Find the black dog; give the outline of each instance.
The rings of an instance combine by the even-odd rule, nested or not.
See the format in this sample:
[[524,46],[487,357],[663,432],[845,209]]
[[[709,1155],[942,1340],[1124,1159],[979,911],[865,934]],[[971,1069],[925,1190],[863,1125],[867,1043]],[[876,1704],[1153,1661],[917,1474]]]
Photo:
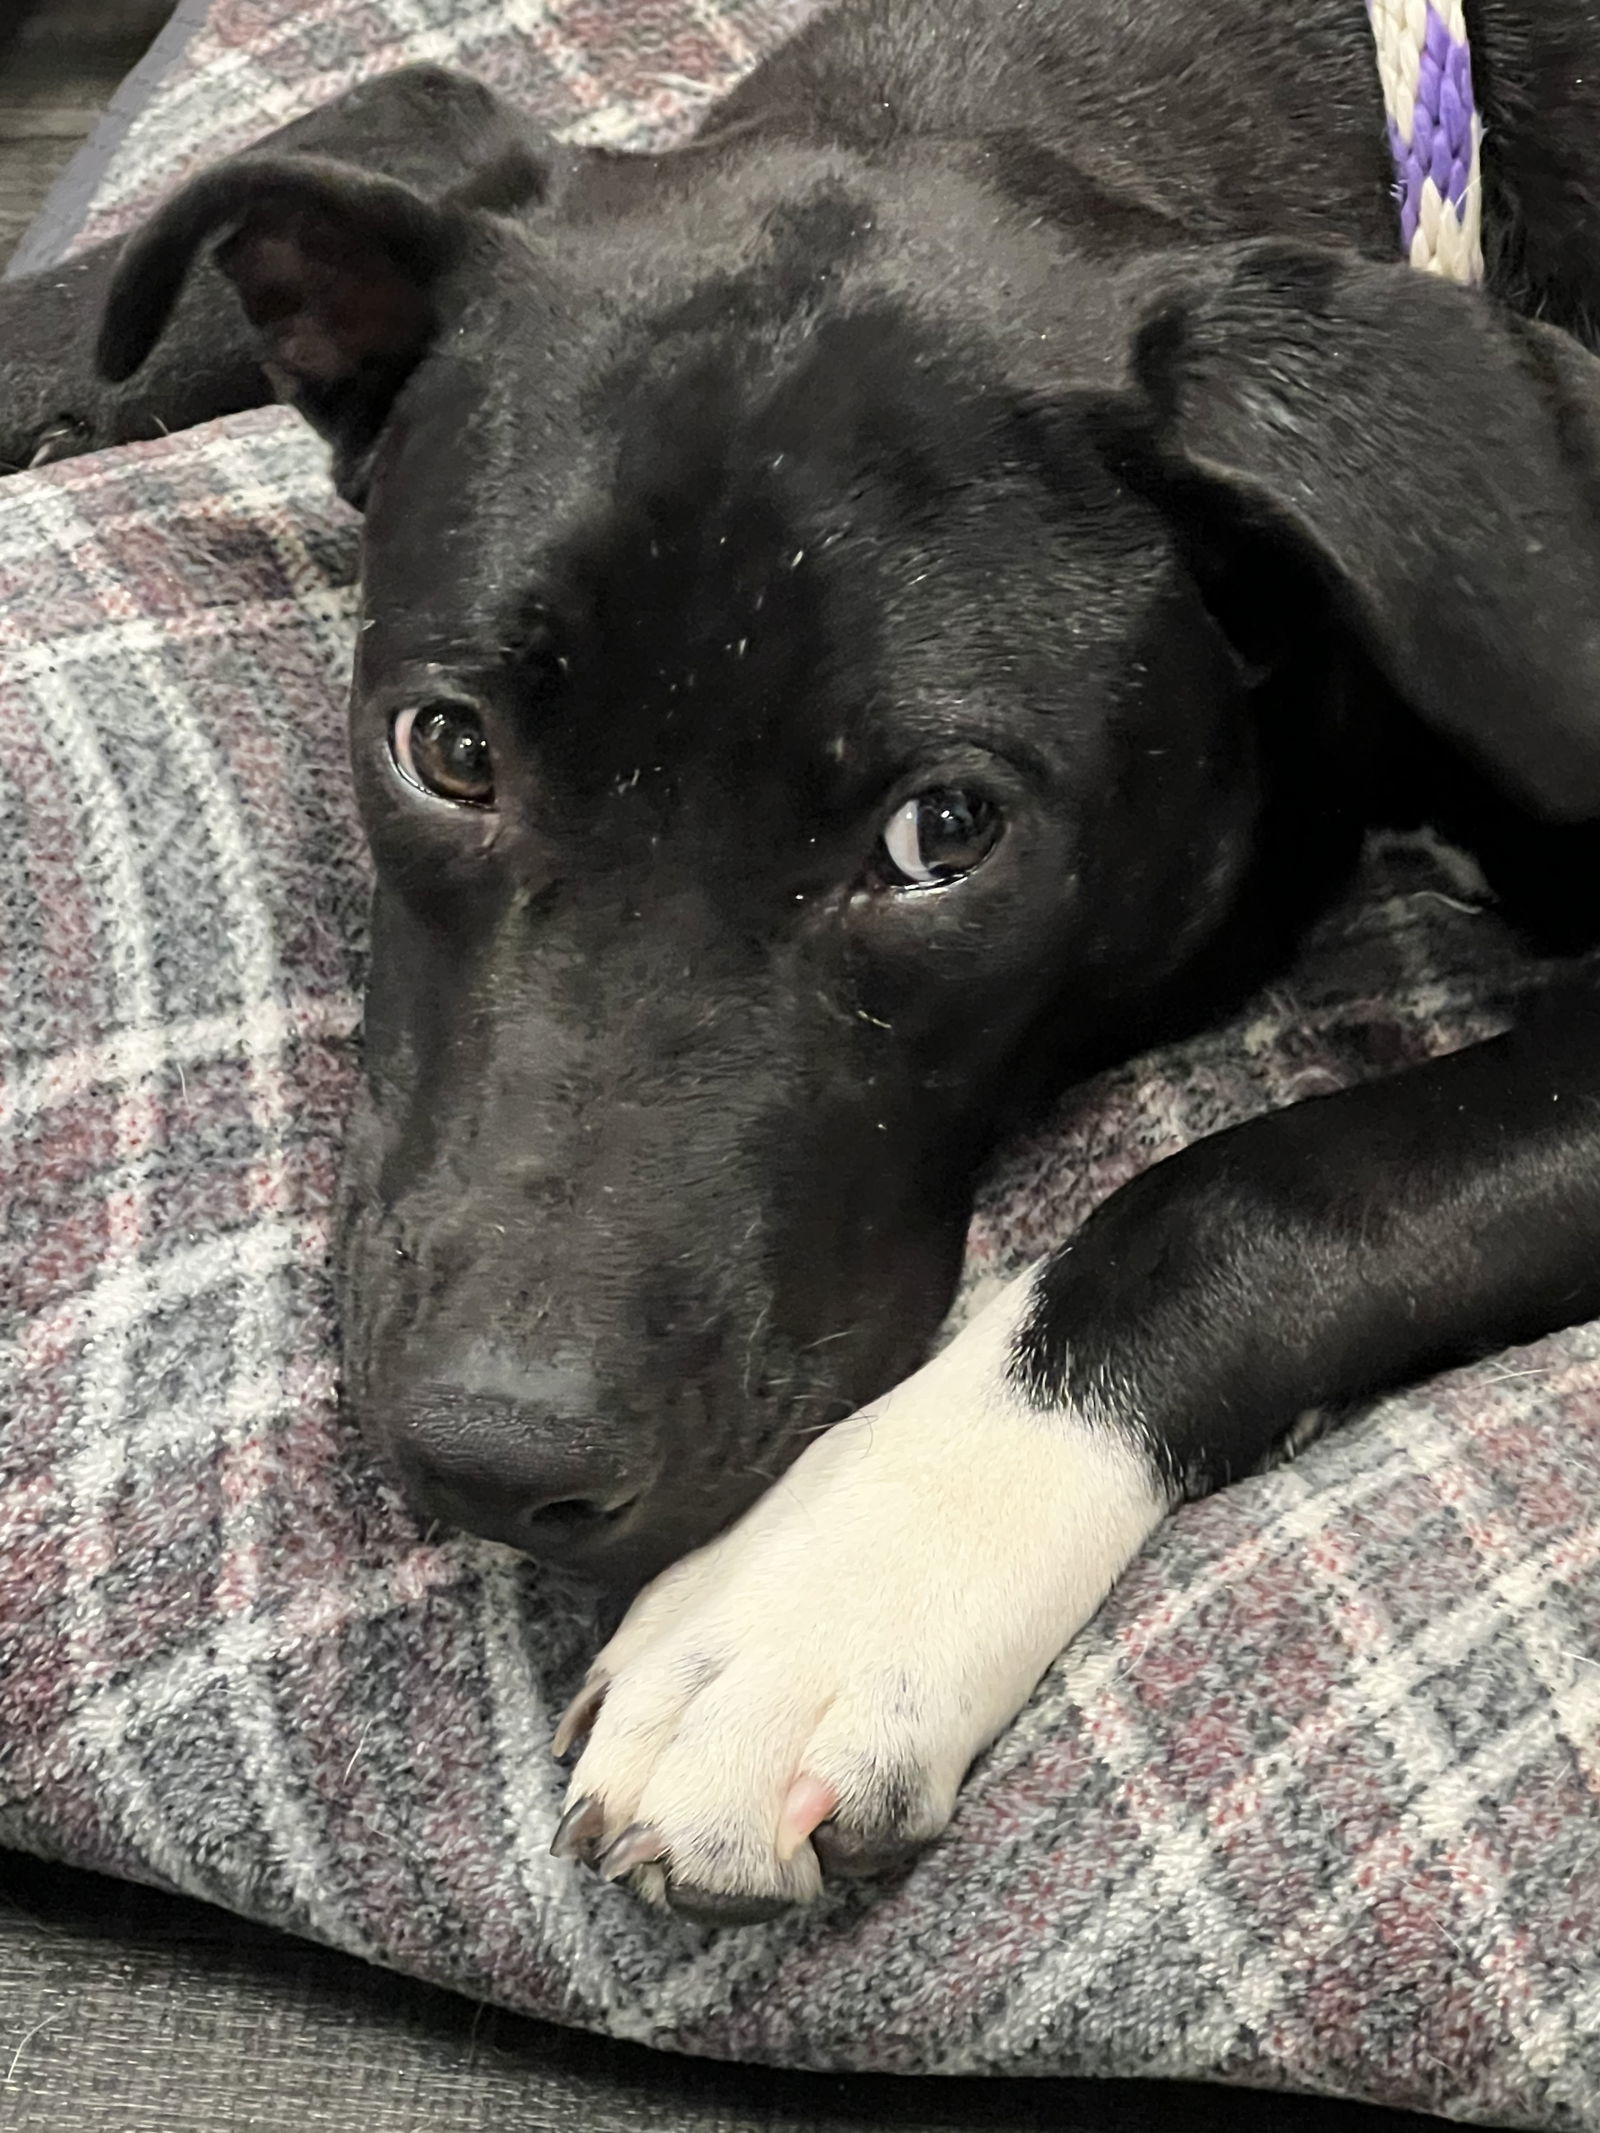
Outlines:
[[976,1169],[1003,1127],[1074,1075],[1222,1010],[1280,961],[1375,821],[1429,819],[1470,844],[1512,914],[1566,948],[1600,929],[1600,367],[1586,350],[1600,306],[1600,20],[1582,3],[1482,0],[1468,11],[1488,121],[1485,297],[1403,267],[1368,24],[1355,0],[845,0],[758,70],[678,153],[631,157],[554,148],[484,90],[425,68],[376,84],[188,185],[131,243],[1,293],[0,451],[18,463],[152,433],[281,394],[320,427],[367,526],[352,753],[380,881],[343,1269],[350,1398],[431,1511],[628,1586],[707,1541],[639,1598],[563,1730],[590,1733],[560,1844],[704,1916],[741,1916],[812,1892],[823,1860],[871,1866],[938,1831],[966,1769],[1176,1499],[1217,1487],[1376,1389],[1600,1311],[1600,1008],[1578,988],[1522,1031],[1410,1074],[1257,1121],[1148,1172],[909,1383],[950,1298]]

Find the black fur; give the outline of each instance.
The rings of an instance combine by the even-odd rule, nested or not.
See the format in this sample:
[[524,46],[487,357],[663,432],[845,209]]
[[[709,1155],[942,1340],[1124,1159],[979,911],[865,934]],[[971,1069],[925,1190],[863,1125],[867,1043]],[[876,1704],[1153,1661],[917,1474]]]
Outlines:
[[1600,1112],[1593,1101],[1600,1048],[1600,1000],[1587,990],[1554,994],[1511,1033],[1395,1077],[1296,1105],[1204,1140],[1144,1173],[1104,1203],[1041,1273],[1034,1308],[1018,1342],[1018,1374],[1032,1401],[1047,1410],[1065,1401],[1130,1418],[1173,1495],[1204,1495],[1257,1467],[1307,1420],[1324,1427],[1357,1400],[1600,1313]]
[[[1469,297],[1395,264],[1395,211],[1369,30],[1349,0],[1278,10],[1213,0],[842,0],[726,98],[688,149],[648,158],[556,152],[487,92],[424,68],[361,91],[186,189],[130,247],[0,290],[0,454],[15,463],[176,426],[281,391],[329,435],[341,488],[368,513],[352,752],[380,881],[366,1027],[367,1097],[351,1130],[343,1259],[347,1383],[358,1412],[431,1509],[626,1584],[717,1529],[825,1425],[914,1365],[949,1300],[977,1165],[1016,1116],[1077,1073],[1222,1010],[1283,957],[1375,821],[1429,815],[1474,844],[1512,908],[1572,946],[1594,936],[1600,769],[1600,369],[1577,340],[1600,314],[1600,29],[1587,6],[1481,1],[1471,17],[1489,108],[1491,295]],[[1226,1135],[1118,1195],[1058,1263],[1024,1365],[1041,1399],[1079,1369],[1130,1377],[1172,1485],[1207,1487],[1261,1458],[1300,1411],[1593,1308],[1594,1150],[1540,1108],[1558,1056],[1565,1099],[1590,1086],[1584,1035],[1564,1047],[1506,1047]],[[956,887],[886,888],[879,834],[910,795],[956,786],[1004,818],[994,854]],[[472,708],[493,749],[496,806],[445,808],[397,775],[393,720],[419,701]],[[1390,1240],[1383,1289],[1349,1243],[1353,1211]],[[1464,1252],[1472,1270],[1418,1317],[1407,1301]],[[109,289],[103,376],[86,366],[87,322]],[[1490,1241],[1447,1248],[1468,1215]],[[1528,1257],[1552,1214],[1562,1243]]]

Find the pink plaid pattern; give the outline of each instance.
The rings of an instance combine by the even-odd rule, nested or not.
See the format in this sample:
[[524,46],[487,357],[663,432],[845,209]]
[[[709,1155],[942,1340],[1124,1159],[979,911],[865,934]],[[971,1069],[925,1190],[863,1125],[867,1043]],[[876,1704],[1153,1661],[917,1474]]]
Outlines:
[[204,29],[192,40],[162,92],[122,142],[80,236],[85,245],[123,229],[182,177],[372,76],[402,64],[427,60],[457,66],[513,96],[570,139],[633,146],[657,145],[684,134],[705,107],[728,89],[781,34],[815,11],[818,0],[315,0],[217,0]]
[[[1600,1339],[1588,1327],[1397,1398],[1294,1464],[1184,1512],[1162,1534],[974,1777],[948,1834],[893,1891],[841,1890],[808,1915],[714,1936],[654,1915],[546,1856],[560,1792],[548,1732],[594,1640],[583,1596],[497,1550],[419,1533],[339,1421],[327,1265],[330,1198],[353,1059],[366,872],[342,764],[355,522],[329,499],[319,447],[276,412],[10,481],[0,498],[0,1144],[8,1185],[0,1305],[0,1840],[204,1896],[378,1961],[527,2010],[671,2048],[828,2068],[1185,2075],[1366,2096],[1499,2125],[1600,2129]],[[1394,843],[1286,980],[1227,1031],[1104,1078],[998,1167],[972,1237],[972,1282],[1021,1264],[1139,1165],[1232,1118],[1398,1065],[1493,1027],[1537,973],[1424,846]],[[568,123],[620,140],[679,126],[798,11],[753,0],[512,0],[223,0],[119,159],[95,229],[123,222],[182,169],[397,59],[459,58]]]

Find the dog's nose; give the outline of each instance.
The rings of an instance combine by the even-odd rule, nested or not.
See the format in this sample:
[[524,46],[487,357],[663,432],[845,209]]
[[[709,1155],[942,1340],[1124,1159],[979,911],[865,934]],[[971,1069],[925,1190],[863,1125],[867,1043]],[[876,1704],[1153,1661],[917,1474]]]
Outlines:
[[406,1393],[386,1416],[388,1440],[413,1505],[424,1513],[543,1558],[575,1565],[611,1544],[626,1514],[648,1483],[648,1444],[597,1419],[593,1373],[577,1367],[524,1370],[516,1393],[453,1382],[422,1383]]

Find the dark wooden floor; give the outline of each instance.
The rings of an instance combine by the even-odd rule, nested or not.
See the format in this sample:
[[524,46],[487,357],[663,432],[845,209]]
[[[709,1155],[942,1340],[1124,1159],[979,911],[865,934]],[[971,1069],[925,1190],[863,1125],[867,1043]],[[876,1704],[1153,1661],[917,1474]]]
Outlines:
[[142,55],[170,12],[170,0],[33,0],[0,0],[0,266],[7,259],[61,168],[88,133],[119,82]]
[[[391,2133],[840,2133],[872,2127],[938,2133],[973,2128],[1074,2133],[1403,2133],[1431,2122],[1227,2090],[1122,2084],[836,2080],[680,2061],[483,2010],[234,1920],[219,1912],[0,1853],[0,2126],[8,2133]],[[60,169],[168,14],[167,0],[0,0],[0,264],[7,257]]]

